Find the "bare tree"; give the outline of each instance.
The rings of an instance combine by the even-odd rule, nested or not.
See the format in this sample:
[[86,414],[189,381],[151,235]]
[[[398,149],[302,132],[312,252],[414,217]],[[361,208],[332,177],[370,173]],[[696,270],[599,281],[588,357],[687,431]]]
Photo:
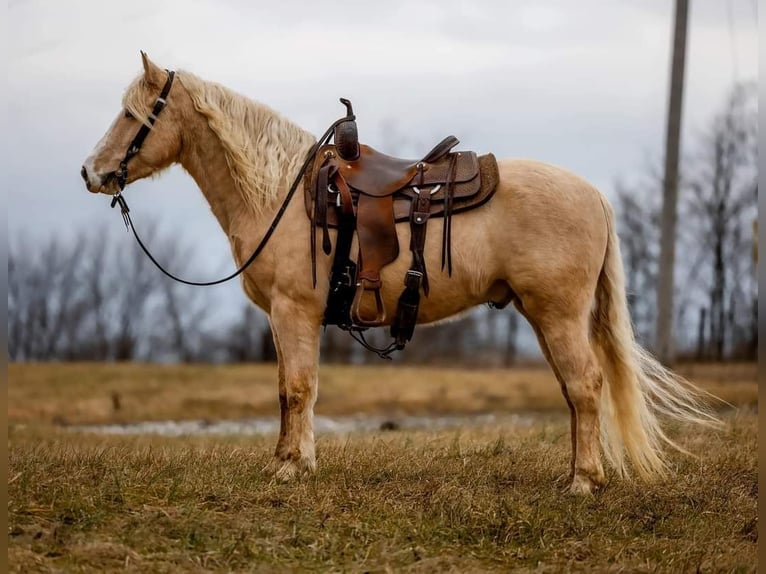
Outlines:
[[708,325],[710,353],[712,358],[720,361],[728,350],[741,343],[743,338],[752,340],[755,334],[752,330],[757,292],[751,259],[751,239],[749,231],[757,215],[757,106],[755,87],[749,84],[735,86],[724,109],[714,118],[710,127],[702,138],[689,182],[689,213],[696,220],[699,231],[698,239],[704,254],[708,275]]
[[82,323],[87,302],[78,287],[79,277],[83,267],[80,255],[85,241],[79,239],[67,245],[52,239],[45,243],[41,251],[32,250],[33,241],[26,237],[20,237],[9,251],[9,315],[8,319],[9,351],[11,358],[28,359],[49,356],[67,358],[76,346],[79,328]]
[[[11,243],[9,254],[8,332],[10,357],[14,360],[95,360],[172,359],[189,360],[195,356],[205,336],[204,323],[210,311],[210,292],[189,287],[184,290],[170,284],[132,242],[118,241],[102,227],[82,232],[69,242],[56,238],[42,242],[21,236]],[[177,235],[160,236],[154,226],[148,226],[147,239],[158,246],[158,256],[169,261],[174,271],[186,272],[188,258],[173,256],[186,251]]]
[[[166,353],[172,358],[185,362],[201,360],[209,354],[211,342],[207,323],[213,315],[215,310],[214,293],[204,288],[179,283],[164,275],[159,275],[158,282],[159,300],[157,304],[157,314],[155,320],[161,322],[161,328],[156,329],[154,347]],[[166,235],[157,242],[158,248],[156,256],[160,258],[168,270],[176,275],[184,276],[194,272],[187,263],[192,260],[193,250],[176,236],[172,240]],[[159,270],[151,269],[155,274],[159,274]]]
[[620,180],[616,184],[616,210],[618,214],[618,227],[621,243],[621,249],[626,275],[626,286],[629,305],[637,336],[644,344],[651,345],[656,321],[656,311],[655,298],[658,270],[660,226],[659,224],[660,210],[657,199],[663,182],[651,171],[647,181],[637,186],[629,186]]
[[[674,287],[676,306],[674,319],[676,344],[679,348],[691,350],[696,342],[698,356],[721,359],[733,352],[753,355],[757,338],[757,288],[752,252],[753,226],[756,215],[757,181],[756,112],[753,85],[735,86],[724,110],[713,119],[709,130],[696,140],[696,154],[689,154],[683,160],[680,180],[682,195],[679,205],[678,256]],[[661,196],[662,180],[658,170],[651,161],[638,185],[628,185],[621,181],[616,184],[616,205],[629,301],[638,336],[648,344],[657,310],[653,298],[657,288],[657,269],[660,237],[657,199]]]

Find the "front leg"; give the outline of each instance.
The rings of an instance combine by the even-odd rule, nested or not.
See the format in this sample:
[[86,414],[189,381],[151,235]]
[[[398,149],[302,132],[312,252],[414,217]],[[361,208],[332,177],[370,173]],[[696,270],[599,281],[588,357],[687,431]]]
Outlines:
[[306,471],[313,472],[316,468],[313,425],[313,408],[317,398],[320,320],[301,310],[301,305],[292,301],[273,301],[271,311],[271,324],[278,353],[280,386],[281,429],[274,460],[278,479],[288,480]]
[[287,395],[285,377],[285,365],[277,333],[273,326],[273,322],[269,321],[269,324],[273,339],[276,351],[278,366],[278,395],[280,411],[280,426],[278,439],[275,451],[274,458],[263,468],[264,472],[273,473],[279,469],[287,458],[288,446],[287,447],[288,424],[289,424],[288,413]]

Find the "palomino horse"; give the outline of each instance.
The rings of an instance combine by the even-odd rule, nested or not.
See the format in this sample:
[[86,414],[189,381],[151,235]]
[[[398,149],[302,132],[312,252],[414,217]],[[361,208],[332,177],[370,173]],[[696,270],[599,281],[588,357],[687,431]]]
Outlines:
[[[658,424],[661,415],[696,424],[715,421],[696,389],[658,364],[635,343],[626,302],[623,271],[612,209],[600,192],[580,178],[560,168],[535,161],[505,160],[499,162],[500,179],[495,196],[487,204],[458,216],[453,224],[453,275],[438,271],[442,219],[433,220],[426,244],[426,264],[432,270],[430,295],[421,302],[418,324],[437,322],[481,303],[513,303],[533,327],[543,353],[554,372],[570,410],[572,451],[570,492],[588,494],[605,482],[600,449],[621,476],[631,468],[639,477],[652,478],[668,470],[662,447],[674,444]],[[90,192],[112,194],[119,191],[117,170],[141,124],[152,128],[144,144],[130,160],[127,183],[150,176],[178,162],[196,181],[229,240],[235,261],[240,265],[258,244],[316,138],[267,107],[185,71],[177,72],[161,116],[150,126],[150,113],[170,74],[142,55],[144,71],[126,90],[121,111],[83,166],[82,175]],[[246,295],[268,314],[278,355],[281,428],[272,465],[278,477],[285,480],[316,468],[312,413],[317,396],[320,328],[328,292],[326,279],[313,288],[309,254],[310,226],[302,199],[293,200],[257,261],[241,277]],[[383,299],[387,308],[395,308],[402,278],[409,266],[409,225],[396,225],[401,247],[399,258],[382,270]],[[329,278],[332,255],[318,254],[317,278]]]

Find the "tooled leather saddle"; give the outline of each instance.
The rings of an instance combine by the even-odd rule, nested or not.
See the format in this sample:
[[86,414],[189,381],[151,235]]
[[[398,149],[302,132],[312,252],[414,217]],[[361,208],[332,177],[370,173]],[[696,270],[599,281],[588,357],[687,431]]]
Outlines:
[[[360,143],[352,107],[348,100],[340,99],[347,109],[347,120],[336,125],[333,144],[324,145],[317,152],[312,168],[307,171],[304,181],[305,204],[311,224],[311,249],[313,282],[316,287],[316,241],[320,230],[323,252],[328,255],[333,251],[328,228],[338,229],[328,297],[323,325],[335,325],[361,337],[355,337],[367,348],[387,358],[394,350],[401,350],[412,337],[417,319],[421,291],[428,297],[429,286],[424,254],[427,223],[433,217],[443,217],[441,268],[452,275],[451,232],[453,215],[483,205],[493,196],[498,179],[497,162],[492,154],[478,156],[474,151],[452,151],[460,140],[449,135],[420,160],[410,160],[391,157]],[[382,268],[398,258],[399,244],[396,228],[397,222],[409,222],[411,231],[410,249],[413,261],[404,279],[405,288],[400,297],[391,324],[392,344],[383,349],[372,348],[364,339],[362,331],[386,324],[390,317],[380,293],[382,285],[380,274]],[[355,263],[350,256],[353,234],[357,235],[359,251]],[[374,314],[366,314],[361,310],[367,298],[372,298]]]

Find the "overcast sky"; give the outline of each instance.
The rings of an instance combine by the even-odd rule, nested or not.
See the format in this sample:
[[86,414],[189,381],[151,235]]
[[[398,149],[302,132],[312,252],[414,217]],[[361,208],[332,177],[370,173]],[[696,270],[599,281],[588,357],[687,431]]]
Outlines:
[[[564,166],[591,181],[610,196],[615,178],[640,172],[647,156],[662,158],[674,2],[667,0],[595,0],[418,2],[280,1],[258,2],[210,0],[55,1],[11,0],[8,5],[8,110],[6,148],[9,232],[13,236],[23,230],[38,238],[107,222],[112,233],[121,233],[118,213],[107,209],[108,198],[88,194],[78,174],[82,163],[118,111],[123,90],[140,69],[139,50],[143,49],[162,67],[187,69],[206,79],[214,80],[273,107],[317,135],[343,112],[337,97],[352,98],[362,140],[393,155],[422,156],[438,139],[453,132],[465,148],[506,157],[531,157]],[[756,0],[691,0],[684,114],[686,137],[703,129],[735,80],[757,78]],[[184,227],[203,259],[229,263],[229,247],[192,180],[177,167],[161,178],[134,184],[128,191],[137,226],[153,213],[169,228]]]

